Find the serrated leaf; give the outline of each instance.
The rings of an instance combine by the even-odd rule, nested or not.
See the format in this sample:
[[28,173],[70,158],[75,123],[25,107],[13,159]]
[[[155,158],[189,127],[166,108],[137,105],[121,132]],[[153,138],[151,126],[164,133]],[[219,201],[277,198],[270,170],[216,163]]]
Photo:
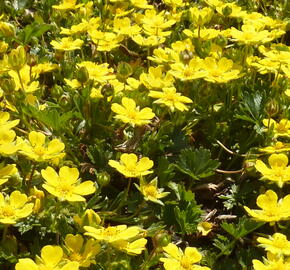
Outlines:
[[240,218],[238,223],[237,224],[224,222],[221,223],[221,227],[227,232],[235,238],[237,239],[243,237],[248,234],[255,230],[264,224],[265,223],[257,222],[255,221],[246,217],[241,217],[243,218]]
[[187,175],[196,180],[199,180],[200,178],[204,178],[214,174],[214,170],[220,165],[220,161],[212,160],[211,158],[210,151],[206,149],[202,148],[198,148],[200,149],[184,149],[182,150],[180,156],[179,154],[179,159],[174,165],[179,171]]

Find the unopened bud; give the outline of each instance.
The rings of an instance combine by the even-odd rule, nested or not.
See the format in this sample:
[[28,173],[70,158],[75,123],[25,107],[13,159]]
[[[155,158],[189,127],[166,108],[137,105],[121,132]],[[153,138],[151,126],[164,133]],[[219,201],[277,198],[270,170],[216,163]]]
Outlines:
[[74,220],[80,227],[87,226],[93,226],[93,227],[98,225],[101,223],[101,219],[99,215],[92,209],[87,209],[81,217],[80,216],[76,216],[75,215]]
[[272,116],[276,115],[279,111],[280,107],[279,109],[279,104],[276,100],[272,99],[271,99],[266,103],[265,108],[265,110],[268,115],[272,117]]
[[0,22],[0,34],[1,32],[4,36],[9,37],[15,36],[15,28],[12,24],[4,22]]
[[76,75],[76,79],[81,83],[83,84],[87,82],[89,79],[89,75],[88,71],[86,67],[80,67],[77,71]]
[[105,171],[101,171],[103,172],[97,173],[97,183],[101,186],[105,186],[109,184],[110,182],[110,175]]
[[15,82],[13,78],[4,78],[0,80],[1,84],[1,87],[3,91],[7,94],[8,94],[12,93],[15,89],[16,85],[15,86]]
[[26,52],[23,46],[18,46],[17,48],[12,50],[8,56],[8,63],[11,69],[20,71],[19,70],[26,64],[27,57],[26,59]]
[[226,7],[222,9],[222,12],[224,16],[229,16],[232,12],[232,8],[228,6],[226,6]]
[[131,74],[132,76],[133,72],[131,65],[125,62],[121,62],[118,66],[117,68],[117,72],[118,76],[122,79],[127,79]]
[[0,54],[4,54],[7,50],[8,48],[8,44],[6,42],[2,41],[0,41]]

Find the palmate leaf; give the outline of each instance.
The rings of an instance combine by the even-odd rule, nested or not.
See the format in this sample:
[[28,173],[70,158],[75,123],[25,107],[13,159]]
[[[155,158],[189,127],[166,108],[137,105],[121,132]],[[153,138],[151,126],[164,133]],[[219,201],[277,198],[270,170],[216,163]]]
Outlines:
[[257,222],[255,221],[246,217],[242,217],[241,219],[240,217],[238,224],[223,222],[221,223],[221,227],[227,232],[231,235],[236,239],[238,239],[245,236],[263,225],[265,223]]
[[201,148],[197,149],[183,149],[180,154],[179,156],[179,160],[173,166],[181,172],[185,174],[196,180],[207,177],[213,174],[215,169],[220,165],[220,161],[212,160],[211,158],[210,151],[206,149]]

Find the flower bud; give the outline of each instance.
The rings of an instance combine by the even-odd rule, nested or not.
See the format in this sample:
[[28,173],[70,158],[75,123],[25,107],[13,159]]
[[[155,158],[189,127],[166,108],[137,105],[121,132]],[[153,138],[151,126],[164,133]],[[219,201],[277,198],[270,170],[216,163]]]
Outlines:
[[8,63],[11,69],[20,71],[19,70],[26,64],[27,57],[26,59],[26,52],[23,46],[18,46],[17,48],[12,50],[8,56]]
[[15,28],[12,24],[4,22],[0,22],[0,34],[1,32],[4,36],[9,37],[15,36]]
[[153,238],[154,245],[157,249],[157,247],[162,247],[160,248],[167,246],[171,241],[171,237],[166,231],[162,230],[163,231],[159,231]]
[[117,73],[118,77],[120,77],[122,79],[127,79],[131,74],[132,76],[133,72],[131,65],[125,62],[122,62],[118,65],[117,69]]
[[81,217],[80,216],[76,216],[75,215],[74,220],[80,227],[87,226],[93,226],[93,227],[98,225],[101,223],[101,219],[99,215],[92,209],[87,209]]
[[87,82],[89,79],[89,75],[88,71],[86,67],[81,67],[77,70],[76,75],[76,79],[83,84]]
[[1,84],[1,87],[3,91],[7,94],[9,94],[16,90],[15,89],[16,85],[14,79],[12,78],[4,78],[0,80]]
[[101,171],[103,172],[97,173],[97,183],[102,187],[108,185],[110,182],[110,175],[105,171]]
[[279,104],[276,100],[272,99],[270,99],[266,104],[265,106],[265,110],[267,114],[271,117],[277,114],[278,113],[280,108],[279,109]]
[[232,8],[228,6],[226,6],[226,7],[222,9],[222,12],[224,16],[229,16],[232,12]]
[[2,41],[0,41],[0,54],[4,54],[7,50],[8,48],[8,44],[6,42]]

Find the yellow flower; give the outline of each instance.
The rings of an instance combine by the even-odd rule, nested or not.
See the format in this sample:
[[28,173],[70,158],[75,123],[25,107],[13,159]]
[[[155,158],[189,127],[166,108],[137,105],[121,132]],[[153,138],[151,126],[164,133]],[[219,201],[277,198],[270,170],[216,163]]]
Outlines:
[[1,110],[0,115],[0,129],[2,130],[7,129],[7,130],[12,128],[19,124],[20,120],[19,119],[15,120],[9,121],[10,117],[10,114],[7,112],[2,112]]
[[197,230],[202,234],[200,235],[205,236],[209,234],[209,232],[211,232],[213,225],[212,223],[204,221],[205,222],[202,222],[198,223],[197,228]]
[[75,50],[80,49],[84,42],[82,40],[78,39],[73,40],[72,38],[68,37],[63,37],[59,42],[54,40],[49,43],[54,47],[54,49],[62,51],[71,51]]
[[17,72],[13,70],[10,70],[8,73],[13,79],[15,83],[15,91],[22,90],[27,93],[31,93],[36,91],[37,89],[38,91],[39,83],[40,82],[33,80],[35,79],[39,76],[36,74],[34,75],[36,76],[35,78],[31,78],[30,66],[26,65],[24,65],[19,71],[20,76],[21,80],[20,81],[19,76]]
[[0,154],[6,156],[12,155],[13,154],[18,151],[19,147],[19,146],[14,140],[16,136],[16,133],[12,130],[4,128],[5,129],[0,129]]
[[176,109],[180,110],[181,111],[188,111],[188,107],[183,103],[192,103],[193,101],[189,98],[185,96],[183,96],[179,93],[176,92],[176,88],[174,87],[167,87],[162,89],[162,93],[161,91],[151,91],[149,92],[149,96],[158,99],[153,103],[164,104],[169,107],[172,112]]
[[70,261],[73,261],[78,262],[80,267],[88,267],[92,264],[96,264],[96,261],[94,259],[96,255],[100,252],[101,248],[100,244],[96,241],[92,239],[90,239],[84,243],[84,241],[83,237],[79,234],[75,235],[69,234],[67,234],[64,241],[65,243],[64,249],[67,250],[67,254],[64,257]]
[[207,75],[207,71],[203,68],[203,62],[200,58],[196,57],[190,60],[188,64],[181,63],[181,62],[173,64],[170,65],[171,69],[169,72],[171,74],[175,77],[183,81],[187,81],[192,80],[203,78]]
[[269,238],[259,237],[258,236],[257,241],[261,244],[257,245],[265,249],[266,251],[279,256],[284,255],[290,255],[290,242],[288,241],[286,236],[280,233],[276,233],[272,235],[274,236],[269,236]]
[[149,183],[145,183],[147,182],[141,178],[140,181],[140,185],[141,186],[135,185],[139,191],[143,194],[144,198],[147,202],[147,200],[163,205],[164,205],[162,201],[158,199],[161,199],[171,193],[169,192],[163,192],[163,188],[158,188],[157,185],[158,183],[157,178],[155,178],[151,181]]
[[288,165],[288,157],[284,154],[273,154],[269,157],[268,161],[270,166],[270,169],[263,161],[259,160],[256,161],[255,168],[264,176],[260,179],[267,179],[276,182],[279,187],[282,188],[285,182],[286,182],[290,181],[290,166],[286,166]]
[[278,257],[275,255],[274,255],[269,252],[267,254],[267,259],[264,258],[262,262],[258,260],[252,260],[254,270],[286,270],[290,269],[290,262],[288,258],[285,262],[283,257]]
[[72,202],[85,201],[84,195],[88,195],[94,193],[96,189],[92,181],[87,181],[80,183],[79,172],[77,168],[70,168],[66,166],[62,166],[59,171],[59,175],[52,167],[48,167],[44,170],[45,169],[41,170],[41,176],[47,181],[41,186],[45,189],[51,194],[63,201],[66,200]]
[[144,108],[140,110],[138,105],[136,108],[136,104],[134,100],[123,96],[122,101],[122,105],[121,105],[117,103],[113,103],[111,107],[111,110],[117,114],[114,118],[119,119],[125,123],[128,123],[133,126],[138,125],[136,126],[141,126],[147,124],[149,124],[151,119],[155,117],[155,114],[153,113],[151,108],[147,107]]
[[92,237],[99,241],[101,241],[109,243],[113,243],[117,241],[122,241],[120,240],[128,241],[138,236],[143,231],[140,227],[136,226],[127,227],[127,225],[119,225],[115,226],[110,226],[106,228],[102,227],[101,228],[97,228],[89,226],[84,226],[85,231],[87,232],[84,234]]
[[167,36],[171,34],[171,31],[163,31],[166,29],[170,27],[174,24],[176,23],[176,21],[172,19],[170,20],[166,20],[165,17],[165,11],[163,11],[156,15],[156,11],[157,10],[154,9],[150,10],[146,10],[144,15],[142,19],[142,26],[144,30],[145,33],[149,36],[163,36],[163,37]]
[[44,246],[41,250],[41,257],[37,256],[36,259],[36,263],[31,259],[28,258],[20,259],[19,260],[15,267],[15,270],[70,270],[78,270],[79,268],[79,263],[77,262],[65,261],[63,257],[63,251],[61,247],[57,246],[47,245],[48,246]]
[[74,10],[79,8],[85,4],[78,4],[78,5],[76,4],[77,0],[63,0],[62,4],[56,5],[51,6],[55,9],[62,10]]
[[217,83],[225,83],[231,80],[240,78],[241,77],[240,70],[238,69],[233,69],[233,60],[222,57],[218,62],[215,58],[211,57],[206,57],[203,62],[203,69],[207,71],[207,73],[204,77],[205,80],[210,82]]
[[103,32],[95,30],[88,31],[88,32],[92,40],[95,44],[97,46],[96,50],[99,51],[110,51],[119,46],[120,42],[124,39],[124,36],[110,32]]
[[277,141],[274,145],[265,147],[266,148],[260,148],[259,151],[273,154],[274,153],[278,153],[283,152],[290,151],[290,144],[281,142],[279,141]]
[[148,241],[144,238],[141,238],[131,242],[124,240],[120,240],[112,243],[112,246],[121,251],[126,253],[130,255],[138,255],[142,253],[146,248],[145,246],[147,242]]
[[271,119],[263,119],[263,125],[267,127],[264,131],[268,131],[268,128],[273,128],[274,135],[275,139],[277,137],[289,137],[290,135],[290,121],[287,119],[281,119],[279,123],[274,120],[275,119],[269,118]]
[[290,216],[290,195],[288,195],[278,201],[278,197],[276,193],[272,190],[268,190],[265,194],[259,195],[257,199],[257,205],[263,210],[254,210],[250,209],[246,206],[244,206],[244,208],[250,216],[251,216],[258,221],[266,222],[270,222],[270,225],[272,225],[276,222],[282,220],[288,220]]
[[5,197],[5,199],[2,193],[0,193],[0,223],[7,224],[13,224],[17,223],[18,220],[24,218],[28,216],[32,213],[33,207],[33,203],[27,203],[28,199],[26,195],[21,193],[18,191],[14,191],[10,194],[10,198],[9,196]]
[[118,34],[133,36],[134,36],[140,33],[141,29],[138,25],[133,25],[132,27],[130,19],[128,17],[120,18],[116,18],[115,16],[114,22],[113,31],[117,33]]
[[56,139],[51,140],[47,143],[45,142],[46,138],[43,133],[33,131],[28,134],[29,141],[21,139],[23,138],[18,137],[16,142],[19,146],[19,153],[24,155],[33,160],[38,161],[36,162],[50,161],[54,163],[58,163],[60,159],[61,159],[66,155],[62,151],[64,150],[65,146],[60,140]]
[[162,66],[159,66],[155,67],[149,67],[148,75],[147,73],[142,73],[140,76],[140,83],[144,84],[147,89],[160,89],[165,87],[169,87],[173,85],[174,79],[172,75],[168,73],[163,73],[163,68]]
[[4,167],[0,168],[0,185],[1,185],[7,182],[9,178],[17,173],[18,171],[16,167],[16,164],[9,164]]
[[176,269],[181,270],[209,270],[211,269],[207,267],[203,267],[196,264],[197,263],[202,259],[202,256],[195,247],[186,247],[184,252],[180,249],[174,244],[170,243],[165,247],[163,249],[165,253],[166,258],[160,258],[160,261],[164,263],[164,268],[167,270],[172,270]]
[[93,80],[96,82],[102,83],[107,83],[108,80],[111,80],[115,78],[115,75],[112,73],[114,72],[113,68],[109,68],[109,64],[105,63],[99,64],[99,65],[93,62],[89,61],[84,61],[78,64],[79,65],[77,66],[81,68],[84,67],[87,69],[89,75],[89,79]]
[[242,27],[242,31],[237,30],[236,28],[232,27],[230,33],[234,41],[236,41],[249,45],[261,43],[265,43],[270,41],[274,38],[270,36],[270,32],[266,30],[258,31],[256,29],[254,25],[243,25]]
[[154,171],[150,171],[154,164],[152,160],[151,160],[147,157],[142,157],[138,162],[138,159],[136,155],[132,153],[129,154],[125,153],[123,154],[122,154],[120,158],[120,162],[113,160],[109,160],[108,164],[112,167],[116,169],[126,177],[139,177],[147,175],[152,173]]

